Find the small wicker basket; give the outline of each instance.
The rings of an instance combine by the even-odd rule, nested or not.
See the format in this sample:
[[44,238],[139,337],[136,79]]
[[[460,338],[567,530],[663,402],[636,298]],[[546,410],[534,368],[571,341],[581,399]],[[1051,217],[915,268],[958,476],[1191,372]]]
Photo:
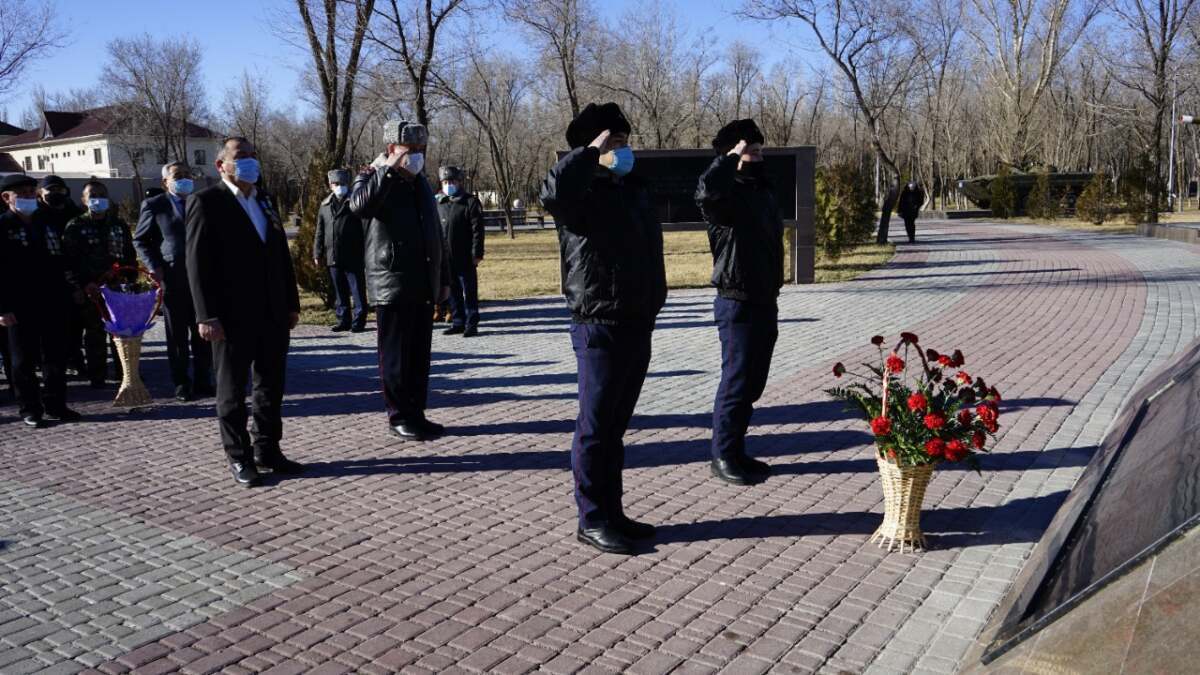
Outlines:
[[934,465],[900,466],[893,461],[876,456],[884,495],[884,517],[882,523],[869,540],[890,551],[897,549],[901,552],[927,549],[926,540],[920,528],[920,515],[925,492],[933,473]]
[[150,405],[153,401],[140,375],[140,357],[142,345],[142,337],[125,337],[115,336],[114,340],[123,370],[123,379],[113,404],[114,407],[127,407],[132,408]]

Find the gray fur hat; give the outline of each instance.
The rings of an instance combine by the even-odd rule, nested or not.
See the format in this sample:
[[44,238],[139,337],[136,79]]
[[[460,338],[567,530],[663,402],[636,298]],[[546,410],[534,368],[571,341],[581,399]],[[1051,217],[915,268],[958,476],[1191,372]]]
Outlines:
[[335,183],[349,185],[351,181],[351,174],[349,170],[343,169],[334,169],[327,172],[327,182],[332,184]]
[[428,131],[424,125],[402,120],[389,120],[384,123],[383,136],[384,142],[389,144],[410,145],[426,145],[428,141]]
[[439,181],[458,180],[462,180],[463,176],[463,172],[459,167],[453,166],[444,166],[439,168],[438,175]]

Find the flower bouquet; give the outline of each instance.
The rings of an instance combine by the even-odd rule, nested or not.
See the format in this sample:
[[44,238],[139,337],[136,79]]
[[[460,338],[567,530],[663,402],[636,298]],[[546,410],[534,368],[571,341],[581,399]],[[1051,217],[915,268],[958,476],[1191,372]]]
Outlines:
[[[882,481],[885,510],[883,522],[870,539],[891,550],[898,546],[901,551],[927,547],[919,522],[922,500],[935,467],[940,463],[964,461],[974,470],[979,471],[977,452],[983,452],[998,429],[1000,393],[979,377],[973,377],[962,368],[966,360],[959,349],[948,355],[920,348],[917,335],[905,332],[890,353],[884,350],[885,337],[875,336],[871,341],[880,351],[880,365],[863,364],[874,376],[848,372],[842,363],[834,364],[833,375],[839,378],[848,375],[860,381],[825,390],[831,397],[848,403],[865,417],[875,438],[877,463]],[[909,376],[909,359],[914,351],[921,364],[920,373]]]
[[103,306],[97,301],[105,330],[113,336],[123,371],[122,382],[113,403],[114,407],[136,407],[150,404],[152,399],[140,376],[139,365],[143,334],[154,325],[153,320],[161,307],[162,293],[157,282],[146,282],[141,277],[150,278],[145,269],[113,265],[112,269],[102,278],[99,293]]

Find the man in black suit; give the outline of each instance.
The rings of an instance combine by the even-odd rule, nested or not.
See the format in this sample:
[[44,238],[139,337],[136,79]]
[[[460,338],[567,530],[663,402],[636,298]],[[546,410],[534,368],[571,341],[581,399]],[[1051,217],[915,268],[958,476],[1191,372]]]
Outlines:
[[[214,395],[211,380],[212,349],[200,336],[195,319],[194,305],[188,279],[185,248],[186,232],[184,220],[187,196],[193,192],[192,172],[185,162],[177,161],[162,166],[162,182],[166,192],[146,199],[142,204],[133,240],[140,260],[162,287],[168,360],[177,400],[186,401],[196,396],[205,397]],[[189,377],[189,355],[192,361],[192,377]]]
[[[290,332],[299,319],[299,297],[287,240],[279,217],[267,196],[255,187],[260,174],[254,146],[244,137],[227,138],[214,164],[222,181],[189,197],[186,210],[186,264],[200,336],[212,343],[217,384],[216,399],[221,437],[235,481],[249,487],[260,483],[259,467],[283,474],[302,473],[303,465],[285,458],[279,446],[282,435],[281,409]],[[253,425],[247,434],[246,388],[250,371],[253,375]]]

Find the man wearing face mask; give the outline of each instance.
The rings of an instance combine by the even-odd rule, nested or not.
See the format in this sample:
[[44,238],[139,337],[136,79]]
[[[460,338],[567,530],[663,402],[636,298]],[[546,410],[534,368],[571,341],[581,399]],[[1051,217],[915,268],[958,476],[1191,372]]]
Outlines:
[[[67,407],[65,370],[67,321],[72,309],[72,284],[60,261],[63,257],[61,240],[56,232],[47,226],[48,219],[41,211],[37,197],[37,182],[31,177],[15,174],[0,179],[0,197],[10,209],[0,216],[0,327],[5,327],[12,361],[13,382],[23,423],[29,428],[43,428],[47,426],[46,418],[62,421],[80,420],[80,415]],[[36,371],[40,361],[44,381],[40,383]]]
[[67,224],[64,236],[64,245],[68,257],[75,265],[75,277],[90,300],[83,306],[84,348],[87,373],[92,386],[97,388],[105,386],[109,337],[103,326],[103,320],[97,305],[101,300],[99,290],[104,278],[115,265],[124,267],[136,265],[136,257],[129,228],[110,205],[106,186],[99,181],[90,180],[83,186],[81,197],[87,211]]
[[746,455],[745,437],[755,404],[765,388],[777,335],[777,298],[783,282],[783,222],[764,167],[762,148],[765,139],[752,119],[733,121],[720,130],[712,144],[718,155],[699,180],[695,198],[707,222],[710,247],[715,262],[711,281],[718,291],[713,307],[722,347],[722,375],[714,404],[711,472],[716,478],[737,485],[749,485],[764,480],[770,473],[769,465]]
[[425,441],[444,434],[444,427],[426,419],[426,412],[431,351],[433,305],[449,296],[449,269],[433,190],[422,172],[428,135],[425,126],[404,121],[389,121],[383,126],[387,148],[366,171],[357,175],[351,192],[350,206],[364,222],[367,292],[376,313],[381,380],[391,434],[405,441]]
[[[212,348],[200,335],[195,319],[195,312],[186,265],[186,236],[185,219],[187,198],[194,190],[193,174],[187,162],[176,161],[164,165],[161,170],[163,190],[142,202],[133,241],[140,260],[162,287],[164,320],[168,361],[177,401],[189,401],[196,397],[212,397],[215,393],[211,382]],[[189,377],[189,360],[191,364],[191,373]]]
[[477,335],[479,318],[478,287],[477,267],[484,257],[484,228],[481,203],[475,196],[465,191],[462,186],[463,172],[458,167],[446,166],[439,169],[442,191],[437,195],[438,209],[449,252],[451,283],[452,326],[443,332],[448,335],[459,334],[469,338]]
[[920,185],[914,182],[908,182],[902,189],[898,197],[896,210],[902,217],[909,243],[915,243],[915,223],[925,199],[925,194]]
[[[62,241],[67,223],[85,212],[72,199],[70,189],[61,177],[52,174],[43,177],[38,184],[38,197],[39,207],[47,227]],[[82,339],[84,331],[84,306],[87,301],[81,292],[74,292],[73,297],[74,303],[79,306],[80,311],[71,313],[67,330],[66,343],[68,368],[83,376],[86,371],[82,348]]]
[[[365,330],[367,311],[364,279],[363,236],[362,222],[349,206],[351,175],[347,169],[335,169],[327,173],[331,193],[321,204],[318,213],[313,255],[316,265],[328,267],[335,296],[335,311],[338,321],[331,329],[336,332],[351,331],[357,333]],[[353,320],[350,312],[353,298]]]
[[578,515],[577,539],[604,552],[630,554],[636,540],[653,537],[656,528],[626,517],[622,505],[623,435],[631,419],[649,366],[653,325],[666,297],[662,232],[644,183],[630,174],[635,159],[627,141],[632,128],[616,103],[590,104],[567,127],[566,138],[571,150],[554,165],[541,187],[541,202],[554,217],[560,243],[562,286],[572,317],[570,335],[577,362],[579,410],[572,446],[572,466]]
[[[232,475],[238,484],[249,487],[261,484],[260,469],[279,474],[300,474],[305,466],[286,458],[281,450],[282,428],[281,413],[290,330],[298,323],[300,305],[294,270],[282,221],[267,196],[258,188],[259,166],[254,145],[241,136],[225,139],[215,163],[221,182],[196,192],[186,201],[186,267],[201,337],[212,343],[216,378],[216,400],[220,434]],[[252,426],[247,434],[246,388],[252,374]]]

